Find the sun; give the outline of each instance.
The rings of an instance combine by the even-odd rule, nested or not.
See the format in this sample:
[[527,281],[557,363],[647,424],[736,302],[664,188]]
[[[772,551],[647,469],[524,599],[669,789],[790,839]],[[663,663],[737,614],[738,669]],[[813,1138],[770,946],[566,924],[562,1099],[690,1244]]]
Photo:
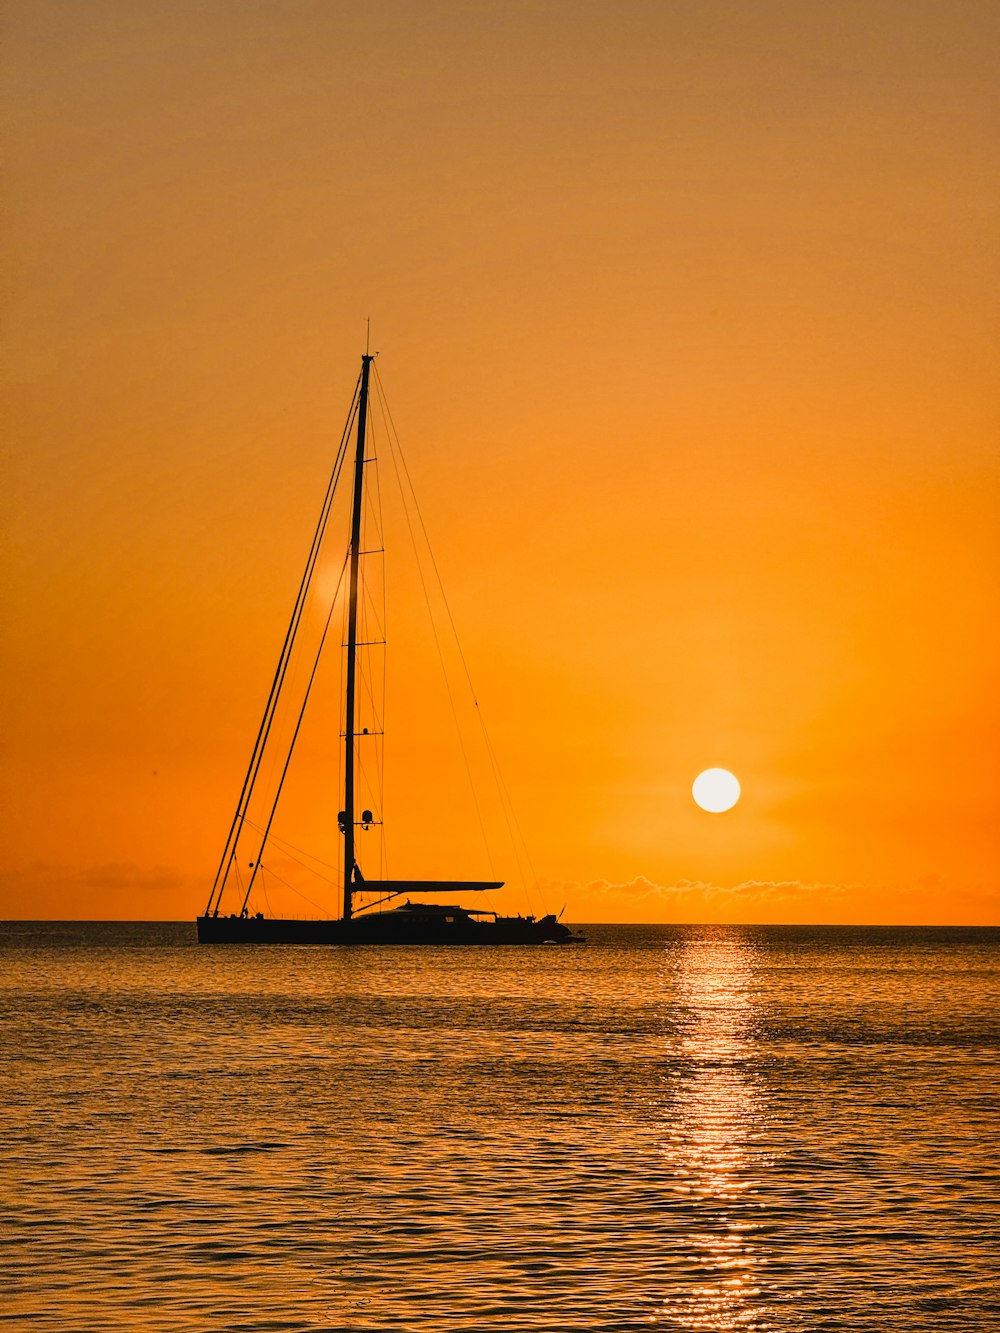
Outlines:
[[724,812],[732,808],[740,798],[741,792],[740,783],[732,773],[722,768],[711,768],[700,773],[693,783],[692,792],[694,800],[701,809],[714,813]]

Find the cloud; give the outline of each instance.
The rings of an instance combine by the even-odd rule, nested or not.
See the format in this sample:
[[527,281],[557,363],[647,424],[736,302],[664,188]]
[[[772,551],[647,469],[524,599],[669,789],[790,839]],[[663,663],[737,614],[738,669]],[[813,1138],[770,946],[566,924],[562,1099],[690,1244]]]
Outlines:
[[133,862],[112,862],[80,867],[48,862],[36,862],[26,867],[0,869],[0,917],[17,920],[48,919],[175,919],[192,915],[202,896],[202,884],[173,867],[159,865],[141,866]]
[[569,916],[581,921],[629,921],[694,923],[776,924],[986,924],[1000,920],[1000,891],[985,885],[949,886],[938,874],[929,874],[914,883],[886,884],[844,884],[788,880],[774,881],[751,879],[728,885],[682,879],[670,884],[658,884],[641,875],[621,884],[603,880],[551,886],[552,898],[566,898]]
[[184,876],[175,868],[163,866],[144,868],[130,862],[101,864],[85,869],[74,877],[74,881],[82,886],[109,889],[144,889],[159,890],[180,888],[184,883]]

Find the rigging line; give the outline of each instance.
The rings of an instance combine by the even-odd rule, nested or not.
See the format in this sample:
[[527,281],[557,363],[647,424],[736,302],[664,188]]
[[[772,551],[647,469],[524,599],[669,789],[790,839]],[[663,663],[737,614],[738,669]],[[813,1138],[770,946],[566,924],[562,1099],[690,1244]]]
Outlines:
[[[407,491],[400,474],[400,461],[404,469],[411,499],[423,532],[424,542],[434,564],[433,553],[405,461],[380,381],[376,378],[376,385],[381,405],[393,429],[387,436],[408,530],[415,557],[419,577],[441,671],[474,809],[491,875],[495,877],[492,853],[470,760],[431,601],[407,500]],[[438,573],[438,584],[446,605],[440,578]]]
[[385,746],[386,702],[387,650],[384,649],[380,707],[382,737],[376,743],[375,761],[377,773],[379,812],[383,820],[379,842],[379,871],[381,879],[387,877],[385,822]]
[[[328,909],[317,903],[275,872],[273,867],[267,867],[267,873],[288,889],[313,907],[328,919],[331,919]],[[261,867],[262,873],[265,867]],[[265,900],[267,896],[265,890]]]
[[[345,792],[346,784],[345,760],[345,746],[338,744],[334,746],[336,756],[336,791],[338,795],[337,804],[339,806],[340,794]],[[339,674],[337,700],[346,700],[345,672],[346,660],[346,652],[342,651],[338,654]],[[341,610],[340,622],[341,642],[346,644],[349,613],[348,599],[345,598]]]
[[394,442],[403,469],[437,583],[451,628],[455,643],[474,702],[478,709],[479,704],[469,668],[461,643],[429,537],[396,428],[387,404],[376,367],[375,376],[376,384],[382,405],[391,428],[390,445],[391,450]]
[[364,643],[359,643],[355,647],[373,649],[360,657],[359,664],[360,685],[363,690],[363,702],[367,706],[372,719],[372,734],[381,727],[381,719],[375,700],[375,664],[373,658],[375,649],[384,648],[384,625],[369,623],[368,610],[372,610],[372,619],[376,620],[375,609],[371,608],[371,592],[366,584],[362,584],[360,602],[361,624],[365,637]]
[[[532,909],[537,908],[532,895],[538,891],[538,878],[527,842],[490,736],[480,711],[480,719],[484,740],[507,829],[519,874],[525,887]],[[522,852],[530,874],[524,874],[521,864]]]
[[371,721],[371,728],[365,727],[362,734],[377,734],[381,726],[381,721],[376,707],[374,687],[372,681],[373,672],[369,661],[360,673],[363,697],[362,701],[367,707]]
[[314,533],[308,557],[283,645],[234,816],[204,914],[218,913],[228,874],[227,864],[239,838],[239,831],[248,808],[273,719],[292,648],[296,637],[313,571],[326,528],[334,496],[342,469],[353,422],[357,411],[361,380],[360,375],[356,383],[348,416],[335,457],[333,468]]
[[261,870],[261,888],[264,896],[265,906],[268,916],[272,916],[273,915],[266,888],[266,883],[264,877],[264,868],[262,865]]
[[[384,640],[381,649],[378,671],[373,654],[369,655],[368,668],[365,675],[365,688],[367,704],[371,712],[375,734],[369,746],[364,767],[365,779],[380,821],[384,825],[385,811],[384,759],[385,749],[385,704],[387,651]],[[384,879],[384,827],[378,839],[379,857],[379,876]]]
[[[310,860],[331,870],[338,870],[339,867],[325,861],[302,848],[290,843],[287,839],[271,833],[269,841],[274,845],[312,874],[332,884],[337,884],[338,881],[327,879],[305,861],[299,861],[292,853],[296,852]],[[263,827],[247,817],[245,823],[259,833],[264,831]]]
[[346,554],[330,606],[294,731],[290,743],[258,854],[242,905],[241,912],[245,909],[268,837],[305,713],[335,607],[336,607],[348,562]]
[[[369,506],[379,539],[379,545],[382,550],[381,578],[378,582],[378,590],[381,594],[379,607],[374,606],[375,598],[371,597],[372,615],[379,628],[383,641],[387,639],[388,625],[384,517],[381,490],[381,471],[378,465],[376,449],[376,464],[373,471],[373,483],[369,489]],[[376,789],[379,806],[384,819],[384,739],[387,670],[386,665],[386,650],[383,646],[381,681],[381,699],[377,710],[378,724],[384,738],[376,742],[375,749]],[[383,868],[385,843],[383,837],[380,841],[380,868]],[[387,438],[389,434],[384,412],[379,427],[384,430]],[[374,427],[377,414],[373,413],[372,418]],[[373,698],[372,706],[375,711],[376,706]]]
[[489,740],[476,691],[444,585],[419,504],[399,438],[376,368],[375,379],[381,405],[391,428],[391,433],[387,432],[391,452],[394,444],[404,471],[409,490],[422,532],[441,598],[449,623],[453,640],[468,684],[471,697],[480,719],[480,723],[489,746]]
[[[365,503],[363,518],[366,548],[381,555],[381,578],[369,577],[370,561],[366,561],[361,608],[368,640],[382,640],[381,672],[377,673],[375,658],[369,653],[362,660],[362,676],[366,704],[372,716],[375,735],[372,745],[359,750],[360,776],[369,799],[382,816],[378,840],[380,877],[385,878],[385,856],[384,815],[385,799],[384,728],[387,672],[386,667],[387,609],[385,540],[378,444],[383,431],[388,435],[384,413],[374,412],[376,400],[373,395],[369,403],[370,466],[366,470]],[[380,676],[380,697],[376,699]]]
[[537,884],[537,880],[525,837],[518,821],[515,808],[501,770],[479,701],[440,573],[429,538],[396,429],[376,367],[374,367],[376,387],[381,405],[391,430],[387,432],[391,453],[394,439],[424,536],[428,552],[451,629],[456,649],[463,668],[482,731],[500,801],[506,820],[513,850],[516,858],[518,854],[515,839],[511,830],[505,802],[514,821],[531,875]]
[[[388,878],[388,858],[385,826],[386,800],[385,773],[385,735],[387,715],[388,643],[388,616],[385,562],[383,558],[382,597],[382,622],[384,629],[383,637],[386,641],[383,647],[382,661],[381,694],[379,706],[381,728],[383,735],[376,744],[375,762],[377,771],[379,807],[383,822],[379,842],[379,872],[381,878]],[[380,517],[381,519],[381,488],[379,488]]]
[[[532,908],[537,904],[531,902],[532,888],[537,892],[538,881],[527,840],[524,833],[489,731],[482,708],[477,702],[476,711],[500,804],[504,817],[511,845],[522,881],[527,891]],[[524,875],[521,865],[521,852],[529,869],[529,876]]]
[[362,599],[364,614],[365,633],[370,645],[384,639],[386,635],[386,630],[383,607],[382,614],[366,581],[363,587]]
[[[511,796],[492,738],[488,729],[483,711],[477,702],[476,711],[493,778],[518,870],[528,895],[530,905],[534,910],[536,906],[532,896],[532,889],[537,892],[538,881],[527,840],[522,829],[515,804]],[[521,864],[521,852],[528,866],[529,876],[524,874]]]
[[[297,604],[296,613],[290,626],[291,638],[287,654],[281,664],[272,706],[262,723],[262,734],[263,738],[249,777],[249,785],[242,811],[237,816],[238,828],[236,836],[237,841],[249,808],[267,749],[269,739],[278,711],[279,703],[282,697],[286,677],[292,661],[292,653],[304,611],[319,549],[317,544],[303,582],[307,595]],[[341,469],[339,467],[333,480],[330,493],[331,501]],[[221,903],[222,888],[220,888],[216,911]],[[327,508],[327,519],[330,514]],[[320,544],[323,537],[320,533]],[[340,461],[342,465],[343,456]]]
[[230,848],[234,854],[243,820],[246,814],[259,771],[282,685],[300,621],[308,588],[328,519],[333,497],[342,468],[351,426],[355,414],[360,382],[360,378],[355,389],[351,407],[336,455],[334,466],[315,531],[305,569],[268,698],[237,807],[206,911],[207,916],[213,909],[218,913],[229,870],[223,871]]
[[[398,457],[402,462],[405,473],[406,468],[399,442],[393,426],[393,433],[388,436],[391,455],[403,504],[403,511],[415,556],[418,573],[441,669],[446,692],[465,769],[475,812],[489,867],[491,878],[495,878],[493,859],[458,713],[424,573],[417,542],[406,501],[406,492],[400,475]],[[429,541],[408,473],[406,472],[411,496],[424,536],[425,543],[434,563]],[[391,420],[379,380],[376,374],[376,387],[388,420]]]

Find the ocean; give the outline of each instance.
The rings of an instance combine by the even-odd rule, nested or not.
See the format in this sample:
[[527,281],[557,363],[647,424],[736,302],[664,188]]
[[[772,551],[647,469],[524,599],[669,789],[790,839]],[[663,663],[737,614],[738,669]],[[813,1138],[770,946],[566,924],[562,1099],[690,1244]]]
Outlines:
[[489,949],[199,948],[192,924],[7,923],[0,926],[1,1121],[4,1196],[2,1327],[63,1333],[262,1333],[266,1330],[404,1330],[415,1333],[560,1333],[564,1330],[839,1330],[1000,1330],[1000,929],[591,926],[586,946]]

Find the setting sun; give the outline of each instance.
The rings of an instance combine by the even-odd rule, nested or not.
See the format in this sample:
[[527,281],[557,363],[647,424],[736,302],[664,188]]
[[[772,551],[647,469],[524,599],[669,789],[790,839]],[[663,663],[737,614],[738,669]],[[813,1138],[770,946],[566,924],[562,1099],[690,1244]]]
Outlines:
[[741,790],[739,782],[735,776],[727,770],[719,768],[711,768],[700,773],[693,783],[692,790],[693,798],[701,809],[714,813],[724,812],[732,808],[740,798]]

